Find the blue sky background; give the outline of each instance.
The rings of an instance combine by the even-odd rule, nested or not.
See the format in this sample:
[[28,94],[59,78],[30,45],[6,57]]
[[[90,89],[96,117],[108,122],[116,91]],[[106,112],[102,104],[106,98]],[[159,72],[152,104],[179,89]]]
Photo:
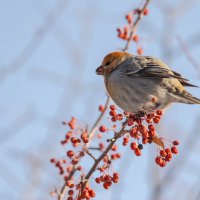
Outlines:
[[[0,199],[51,199],[49,192],[53,189],[62,185],[62,180],[54,167],[49,164],[49,159],[53,156],[63,156],[64,152],[59,143],[67,130],[60,123],[74,115],[84,124],[92,125],[99,114],[97,108],[99,104],[105,102],[106,96],[102,77],[96,76],[95,71],[107,53],[124,47],[125,43],[117,37],[116,28],[125,24],[125,15],[133,9],[143,4],[143,1],[134,0],[118,1],[98,1],[86,0],[82,1],[62,0],[58,1],[48,0],[20,1],[0,0],[0,88],[1,92],[0,109]],[[151,145],[145,148],[142,156],[137,158],[129,151],[123,148],[123,158],[114,164],[115,170],[120,170],[121,177],[121,183],[112,187],[110,191],[97,188],[97,199],[138,199],[143,200],[156,199],[186,199],[190,193],[190,199],[198,199],[199,191],[198,185],[200,172],[199,145],[199,133],[200,107],[196,105],[192,106],[176,104],[170,107],[158,128],[161,135],[177,139],[182,143],[180,152],[167,167],[161,169],[154,164],[154,158],[156,154],[156,148]],[[143,18],[138,28],[138,33],[141,38],[141,44],[144,49],[145,55],[151,55],[161,58],[175,70],[195,84],[200,85],[200,68],[196,69],[185,55],[177,38],[181,38],[195,61],[200,64],[200,29],[198,20],[200,16],[200,3],[196,1],[180,0],[173,2],[168,0],[160,2],[154,1],[149,5],[150,14]],[[157,182],[165,182],[165,174],[169,177],[167,186],[155,198],[151,196]],[[200,97],[200,89],[189,89],[195,96]],[[133,43],[129,51],[134,54],[137,47]]]

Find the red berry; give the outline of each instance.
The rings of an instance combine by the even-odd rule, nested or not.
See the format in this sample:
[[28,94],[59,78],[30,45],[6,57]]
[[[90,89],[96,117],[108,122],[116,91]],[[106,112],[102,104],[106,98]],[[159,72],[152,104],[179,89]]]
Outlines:
[[116,153],[118,154],[115,154],[116,158],[121,158],[121,154],[120,153]]
[[89,192],[90,197],[95,197],[96,195],[94,191],[95,190],[90,189]]
[[114,174],[113,172],[113,177],[118,178],[119,178],[119,173],[115,172]]
[[171,150],[168,148],[166,148],[165,151],[167,154],[171,154]]
[[99,177],[98,177],[96,178],[95,179],[96,183],[98,183],[98,185],[101,181]]
[[149,11],[146,7],[143,12],[144,15],[148,15],[149,13]]
[[134,151],[136,156],[140,156],[141,154],[140,148],[139,150],[137,147]]
[[129,142],[129,138],[128,137],[124,137],[123,140],[123,142],[127,144]]
[[110,110],[116,110],[116,106],[114,105],[110,105]]
[[102,105],[99,106],[99,111],[102,112],[105,110],[104,106]]
[[117,158],[115,154],[112,154],[111,157],[112,160],[115,160]]
[[158,124],[160,120],[160,118],[161,117],[157,116],[153,118],[154,123]]
[[77,170],[80,171],[82,170],[82,166],[77,166]]
[[117,183],[119,180],[119,174],[117,173],[113,173],[112,181],[115,183]]
[[107,130],[106,126],[103,125],[99,127],[99,131],[101,132],[105,132]]
[[172,157],[172,156],[171,152],[169,155],[168,153],[165,157],[166,162],[167,161],[171,161]]
[[152,97],[151,101],[154,103],[158,100],[157,99],[156,97]]
[[116,145],[113,145],[111,149],[112,151],[116,151],[118,149]]
[[130,147],[133,151],[134,150],[138,147],[137,146],[136,142],[132,142],[130,145]]
[[105,182],[103,185],[103,186],[105,189],[109,189],[109,185]]
[[100,150],[103,150],[105,146],[103,143],[99,143],[99,146]]
[[50,160],[51,163],[55,163],[56,161],[57,160],[53,158],[51,159]]
[[164,162],[163,158],[162,158],[159,156],[158,155],[155,159],[156,164],[160,165],[159,166],[163,165],[163,161]]
[[148,132],[147,128],[143,125],[138,125],[138,129],[142,135],[143,138],[147,138],[148,136]]
[[134,35],[133,38],[134,41],[137,42],[138,42],[139,38],[138,35]]
[[109,113],[110,116],[116,116],[116,111],[115,110],[111,110]]
[[128,22],[129,23],[133,22],[132,21],[132,17],[129,13],[127,16],[126,14],[126,19]]
[[149,137],[154,138],[152,137],[156,136],[156,132],[154,131],[150,131],[148,132],[149,136]]
[[164,160],[163,159],[161,164],[160,162],[160,167],[162,167],[166,166],[166,161]]
[[77,143],[77,139],[75,137],[71,137],[71,141],[73,144]]
[[120,121],[123,119],[123,115],[122,114],[118,114],[117,116],[117,120]]
[[68,140],[71,136],[73,133],[70,131],[66,133],[68,134],[65,135],[65,139]]
[[179,141],[173,141],[173,145],[177,146],[178,144],[179,146]]
[[137,138],[138,129],[136,128],[132,128],[130,131],[130,136],[134,138]]
[[174,146],[171,147],[171,151],[173,154],[177,154],[178,153],[178,149]]
[[137,50],[137,54],[140,55],[144,54],[143,53],[143,50],[140,46]]
[[70,149],[67,153],[68,158],[69,157],[73,157],[74,156],[74,152],[71,150]]
[[73,190],[69,190],[68,193],[69,196],[71,196],[75,193],[74,192]]
[[151,131],[155,131],[155,128],[151,123],[148,127],[149,130]]
[[77,158],[74,159],[71,161],[72,165],[76,165],[79,161],[79,159],[75,159]]
[[147,144],[148,143],[148,139],[147,138],[143,138],[142,141],[143,144]]
[[157,110],[156,113],[158,115],[163,115],[163,111],[161,110]]
[[115,116],[114,115],[111,119],[112,122],[116,122],[117,121],[117,117]]
[[160,150],[160,154],[163,158],[164,157],[168,154],[163,150]]

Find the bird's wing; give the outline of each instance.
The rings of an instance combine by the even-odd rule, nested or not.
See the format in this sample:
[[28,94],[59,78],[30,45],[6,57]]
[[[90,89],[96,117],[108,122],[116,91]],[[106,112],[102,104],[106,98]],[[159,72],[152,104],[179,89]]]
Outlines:
[[[177,73],[178,72],[173,71],[165,64],[160,60],[159,59],[148,56],[135,56],[134,59],[133,59],[127,63],[129,65],[128,70],[124,73],[127,75],[133,77],[139,77],[154,78],[158,79],[167,78],[175,78],[179,80],[179,82],[184,86],[197,87],[199,87],[189,83],[188,80],[182,77],[181,74]],[[131,69],[131,65],[135,67],[133,67]]]

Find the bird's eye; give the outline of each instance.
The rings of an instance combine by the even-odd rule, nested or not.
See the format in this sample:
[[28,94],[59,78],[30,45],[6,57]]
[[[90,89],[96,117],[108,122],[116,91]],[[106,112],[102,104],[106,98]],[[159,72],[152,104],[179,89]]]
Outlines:
[[111,64],[111,61],[109,61],[105,63],[105,66],[107,66]]

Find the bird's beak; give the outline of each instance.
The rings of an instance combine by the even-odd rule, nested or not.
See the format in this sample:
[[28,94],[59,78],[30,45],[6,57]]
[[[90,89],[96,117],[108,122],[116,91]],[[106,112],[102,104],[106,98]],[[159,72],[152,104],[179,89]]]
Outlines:
[[96,73],[99,75],[103,75],[103,72],[104,70],[102,65],[96,69]]

